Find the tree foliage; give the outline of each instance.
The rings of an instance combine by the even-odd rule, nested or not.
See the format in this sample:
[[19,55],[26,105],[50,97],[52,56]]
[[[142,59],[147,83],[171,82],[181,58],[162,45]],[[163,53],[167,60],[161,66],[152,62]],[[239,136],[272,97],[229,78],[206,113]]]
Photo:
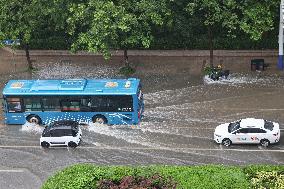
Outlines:
[[27,60],[29,64],[30,70],[32,67],[31,61],[29,55],[29,44],[31,37],[33,33],[41,24],[46,19],[47,15],[45,9],[44,9],[46,1],[42,0],[10,0],[8,1],[4,0],[0,0],[0,26],[1,30],[0,41],[6,39],[10,39],[14,40],[19,39],[22,46],[25,47]]
[[[73,16],[69,17],[68,22],[70,25],[70,34],[79,36],[72,46],[72,50],[85,49],[94,52],[101,52],[107,59],[110,55],[110,49],[126,49],[143,47],[144,48],[149,48],[153,38],[152,32],[153,28],[167,23],[170,17],[170,10],[168,9],[166,0],[159,1],[151,0],[142,0],[138,1],[130,0],[90,0],[86,3],[72,4],[70,10]],[[79,34],[75,32],[79,30]]]
[[[110,49],[139,49],[143,48],[162,49],[216,49],[225,49],[276,48],[277,46],[279,0],[228,0],[224,1],[218,0],[163,0],[159,1],[153,0],[54,0],[48,1],[44,0],[0,0],[0,41],[7,39],[21,39],[22,48],[59,49],[87,50],[94,52],[101,52],[106,58],[110,58]],[[211,39],[212,48],[209,43]]]
[[276,0],[262,0],[264,1],[253,0],[247,1],[243,0],[241,6],[240,4],[241,16],[240,23],[240,27],[245,33],[249,34],[250,38],[254,40],[260,40],[265,32],[267,32],[274,29],[274,22],[276,17],[278,17],[278,8],[280,1]]
[[245,33],[249,34],[250,38],[254,40],[258,40],[262,38],[263,33],[273,29],[273,22],[276,15],[274,13],[277,9],[277,5],[276,0],[271,1],[263,0],[265,1],[249,0],[225,0],[227,1],[219,0],[194,0],[187,4],[186,10],[192,15],[199,16],[199,19],[202,21],[203,25],[207,27],[208,31],[208,45],[210,49],[210,65],[213,66],[214,33],[219,34],[216,32],[214,32],[214,28],[221,28],[226,31],[228,36],[235,37],[238,32],[239,28]]
[[237,35],[234,32],[239,28],[249,35],[252,39],[257,40],[261,39],[263,33],[274,29],[274,24],[275,18],[278,14],[278,7],[280,2],[277,0],[265,0],[261,1],[253,0],[229,0],[225,1],[217,0],[194,0],[188,4],[186,10],[193,15],[194,14],[198,14],[203,16],[199,18],[203,21],[204,25],[209,26],[217,25],[229,32],[227,33],[233,36]]

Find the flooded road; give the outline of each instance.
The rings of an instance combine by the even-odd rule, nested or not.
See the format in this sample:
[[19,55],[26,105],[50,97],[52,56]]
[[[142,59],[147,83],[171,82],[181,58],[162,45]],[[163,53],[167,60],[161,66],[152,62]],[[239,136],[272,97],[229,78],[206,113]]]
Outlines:
[[[74,150],[66,147],[42,149],[39,144],[39,139],[43,127],[14,125],[0,125],[0,177],[5,179],[0,181],[0,186],[8,186],[4,188],[39,188],[48,177],[64,167],[77,163],[94,163],[100,165],[147,165],[152,164],[185,165],[220,164],[229,165],[268,164],[284,164],[284,80],[281,76],[252,74],[233,74],[228,81],[213,82],[198,76],[188,75],[184,73],[171,75],[160,73],[154,74],[142,72],[138,72],[137,77],[141,78],[143,84],[145,103],[145,111],[142,123],[138,126],[129,127],[125,126],[94,126],[82,125],[83,141],[81,145]],[[234,121],[246,117],[262,118],[280,123],[282,137],[279,144],[264,148],[258,145],[234,145],[227,147],[217,144],[212,140],[215,127],[221,123]],[[89,67],[75,67],[65,64],[64,73],[72,74],[61,74],[60,67],[39,67],[39,71],[33,74],[32,78],[72,78],[85,77],[89,78],[114,77],[121,77],[109,66],[103,66],[99,68],[100,72],[90,71]],[[30,77],[24,75],[10,76],[5,79]]]

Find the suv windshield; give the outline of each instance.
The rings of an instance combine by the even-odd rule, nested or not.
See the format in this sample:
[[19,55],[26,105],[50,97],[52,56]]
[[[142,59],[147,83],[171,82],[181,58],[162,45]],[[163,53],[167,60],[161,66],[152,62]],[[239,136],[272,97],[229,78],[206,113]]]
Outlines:
[[228,132],[231,133],[239,129],[240,127],[240,121],[236,122],[234,122],[229,124],[228,128]]
[[43,137],[49,137],[50,136],[50,132],[48,128],[45,128],[42,134]]
[[269,121],[265,120],[264,128],[269,130],[272,131],[274,127],[273,123]]

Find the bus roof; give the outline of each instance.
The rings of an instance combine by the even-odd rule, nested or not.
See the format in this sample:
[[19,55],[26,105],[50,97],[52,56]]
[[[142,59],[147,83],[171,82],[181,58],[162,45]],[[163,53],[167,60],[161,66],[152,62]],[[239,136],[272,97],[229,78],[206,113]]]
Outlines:
[[127,79],[76,79],[54,80],[10,80],[6,85],[3,90],[3,95],[64,95],[99,95],[99,94],[103,95],[107,94],[108,95],[127,95],[136,94],[141,79],[132,78]]

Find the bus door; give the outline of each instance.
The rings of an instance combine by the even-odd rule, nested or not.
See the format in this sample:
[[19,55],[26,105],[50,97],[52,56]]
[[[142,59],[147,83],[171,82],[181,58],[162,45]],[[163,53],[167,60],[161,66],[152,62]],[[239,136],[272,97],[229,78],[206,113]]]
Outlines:
[[5,117],[4,123],[6,123],[7,119],[7,106],[5,97],[4,96],[1,100],[2,110],[3,115],[4,113],[4,119]]
[[1,100],[2,110],[5,115],[7,112],[6,98],[5,100],[4,96]]

